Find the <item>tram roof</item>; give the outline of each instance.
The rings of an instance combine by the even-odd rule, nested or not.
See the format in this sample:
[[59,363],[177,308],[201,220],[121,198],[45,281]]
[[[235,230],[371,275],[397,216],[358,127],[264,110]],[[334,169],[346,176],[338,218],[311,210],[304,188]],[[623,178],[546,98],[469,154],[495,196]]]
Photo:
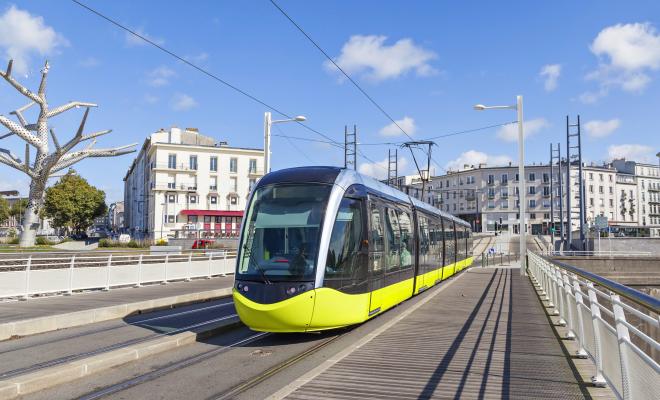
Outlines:
[[417,199],[413,198],[402,192],[373,178],[359,173],[354,170],[329,166],[304,166],[284,169],[272,172],[266,175],[258,182],[258,186],[267,185],[273,183],[292,183],[309,182],[335,184],[342,186],[346,189],[354,184],[361,184],[368,188],[408,204],[412,203],[416,208],[421,209],[429,213],[441,216],[469,228],[469,224],[465,221]]

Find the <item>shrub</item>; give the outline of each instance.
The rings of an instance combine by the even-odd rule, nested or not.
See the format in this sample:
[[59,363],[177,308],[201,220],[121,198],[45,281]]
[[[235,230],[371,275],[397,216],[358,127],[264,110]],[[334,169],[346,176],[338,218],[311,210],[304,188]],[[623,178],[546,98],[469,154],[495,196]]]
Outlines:
[[104,238],[102,239],[100,239],[98,243],[98,247],[112,247],[113,245],[112,241],[110,239]]
[[166,239],[162,238],[158,240],[157,240],[155,244],[157,246],[166,246],[168,245],[168,241]]
[[50,245],[55,244],[46,238],[42,236],[40,236],[36,238],[35,244],[38,245]]
[[17,237],[12,237],[8,242],[8,244],[15,244],[15,245],[19,244],[19,238]]
[[132,240],[128,242],[127,247],[132,248],[137,248],[144,247],[144,245],[134,240]]

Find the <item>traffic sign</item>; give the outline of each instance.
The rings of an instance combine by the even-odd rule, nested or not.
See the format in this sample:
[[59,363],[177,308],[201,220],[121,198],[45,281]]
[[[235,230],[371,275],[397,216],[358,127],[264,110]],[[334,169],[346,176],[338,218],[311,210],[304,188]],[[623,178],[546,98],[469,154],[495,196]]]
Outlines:
[[607,229],[608,227],[608,219],[607,217],[603,215],[600,215],[595,217],[595,224],[597,228],[602,229]]

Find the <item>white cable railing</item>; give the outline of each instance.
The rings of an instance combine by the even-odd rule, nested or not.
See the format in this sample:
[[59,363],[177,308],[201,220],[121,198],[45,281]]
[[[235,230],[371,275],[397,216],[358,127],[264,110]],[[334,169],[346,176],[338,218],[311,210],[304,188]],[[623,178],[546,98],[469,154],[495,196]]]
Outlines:
[[600,257],[598,256],[614,257],[625,256],[623,257],[634,256],[639,256],[643,257],[648,256],[652,256],[657,255],[651,252],[639,251],[614,251],[604,250],[596,251],[598,250],[584,251],[562,250],[557,250],[555,251],[545,251],[540,253],[541,255],[550,256],[591,256]]
[[166,283],[170,281],[184,280],[230,274],[234,272],[236,251],[206,249],[196,251],[151,253],[124,251],[68,253],[55,252],[49,253],[15,254],[3,254],[0,258],[0,299],[13,298],[27,299],[32,296],[57,293],[71,294],[75,291],[95,289],[109,290],[114,287],[135,286],[152,283]]
[[559,316],[559,323],[568,327],[567,339],[576,339],[579,349],[576,356],[591,359],[596,370],[591,382],[597,386],[609,386],[618,399],[657,399],[660,392],[660,366],[658,362],[660,346],[657,340],[660,327],[660,300],[631,288],[581,269],[530,252],[528,257],[530,276],[555,316]]

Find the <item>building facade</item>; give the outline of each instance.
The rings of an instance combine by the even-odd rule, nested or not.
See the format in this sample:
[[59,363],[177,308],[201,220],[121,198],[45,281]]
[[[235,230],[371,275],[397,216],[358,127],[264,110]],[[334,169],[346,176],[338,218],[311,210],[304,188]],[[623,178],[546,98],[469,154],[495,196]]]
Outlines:
[[118,233],[123,230],[124,226],[124,202],[120,201],[111,204],[108,209],[108,220],[109,228],[111,232]]
[[[617,229],[634,228],[651,236],[660,236],[660,172],[657,166],[616,159],[613,163],[598,165],[582,165],[582,171],[584,194],[583,211],[587,227],[593,225],[597,216],[606,216],[610,226]],[[474,230],[483,232],[502,231],[518,234],[519,224],[518,167],[513,165],[498,167],[489,167],[483,164],[478,166],[467,166],[457,171],[448,171],[446,175],[432,177],[431,182],[427,183],[423,200],[443,210],[451,213],[471,223]],[[575,238],[579,237],[580,222],[580,205],[579,166],[573,163],[568,172],[566,163],[562,163],[561,170],[555,165],[552,175],[549,164],[534,164],[525,166],[526,217],[527,231],[533,234],[550,234],[553,219],[555,231],[559,233],[560,209],[563,214],[563,221],[567,221],[570,214],[571,228]],[[421,183],[418,177],[400,177],[398,183],[402,189],[418,199],[421,195]],[[570,194],[566,194],[566,180],[570,175]],[[560,172],[562,185],[562,198],[559,190]]]
[[174,127],[169,130],[161,130],[148,137],[124,178],[124,227],[134,237],[154,240],[172,237],[237,237],[250,190],[263,174],[263,149],[231,147],[210,137],[202,135],[194,128],[181,129]]

